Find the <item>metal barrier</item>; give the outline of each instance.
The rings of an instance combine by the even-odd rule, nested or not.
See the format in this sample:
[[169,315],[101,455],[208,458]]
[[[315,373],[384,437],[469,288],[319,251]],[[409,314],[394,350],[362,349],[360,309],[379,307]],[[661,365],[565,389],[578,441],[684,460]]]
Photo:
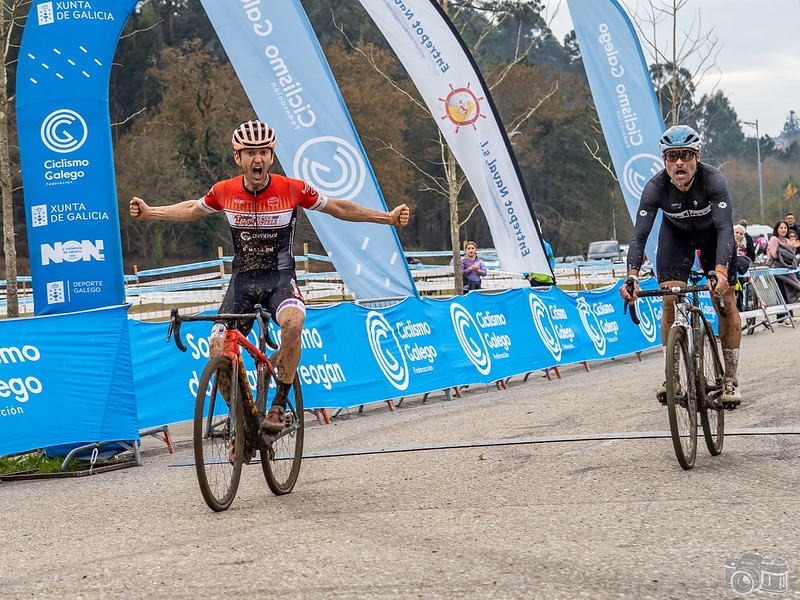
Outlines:
[[793,327],[795,326],[790,313],[793,309],[800,309],[800,303],[787,304],[777,282],[775,275],[791,274],[796,272],[785,269],[754,268],[750,270],[750,286],[755,292],[760,308],[745,311],[740,314],[743,319],[752,318],[763,318],[765,326],[772,330],[772,322],[769,315],[779,315],[775,322],[782,322]]

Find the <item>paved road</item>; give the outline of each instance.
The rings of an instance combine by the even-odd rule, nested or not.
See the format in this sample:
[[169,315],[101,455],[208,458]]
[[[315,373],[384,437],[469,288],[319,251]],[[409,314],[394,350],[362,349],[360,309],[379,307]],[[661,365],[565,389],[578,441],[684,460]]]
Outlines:
[[[175,599],[257,597],[304,598],[731,598],[738,597],[723,579],[725,558],[752,551],[785,559],[789,569],[789,593],[781,597],[800,598],[800,435],[729,436],[721,457],[711,457],[701,447],[696,468],[686,473],[677,465],[669,439],[598,440],[489,446],[307,459],[294,493],[278,499],[269,493],[258,466],[245,467],[239,494],[231,509],[218,515],[208,510],[200,497],[192,468],[172,466],[191,459],[187,427],[173,426],[178,451],[172,456],[154,439],[144,441],[144,467],[66,480],[0,483],[2,547],[0,598],[166,598]],[[381,403],[327,426],[311,426],[306,434],[308,452],[616,432],[666,431],[668,414],[653,399],[663,371],[660,350],[642,356],[593,363],[590,374],[577,365],[562,369],[563,380],[548,381],[536,373],[526,382],[514,377],[507,392],[475,385],[461,399],[447,401],[442,393],[408,399],[393,414]],[[740,377],[746,405],[728,416],[727,428],[800,427],[800,407],[797,402],[800,331],[781,328],[772,335],[764,330],[744,339]],[[760,592],[751,597],[778,597]]]

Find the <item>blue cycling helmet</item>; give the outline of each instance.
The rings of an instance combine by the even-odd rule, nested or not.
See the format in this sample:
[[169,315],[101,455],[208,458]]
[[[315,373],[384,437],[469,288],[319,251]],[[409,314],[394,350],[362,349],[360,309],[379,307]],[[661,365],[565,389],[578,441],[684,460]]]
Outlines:
[[668,128],[659,141],[659,147],[662,154],[670,149],[685,148],[691,149],[695,152],[700,152],[702,144],[698,133],[691,127],[684,125],[678,125]]

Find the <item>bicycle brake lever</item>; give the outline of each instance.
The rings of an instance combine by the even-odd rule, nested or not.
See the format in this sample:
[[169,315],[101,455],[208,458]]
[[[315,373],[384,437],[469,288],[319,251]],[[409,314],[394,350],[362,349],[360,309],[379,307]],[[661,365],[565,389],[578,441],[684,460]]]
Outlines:
[[[718,302],[719,310],[719,317],[727,317],[727,312],[725,309],[725,305],[723,295],[718,289],[716,292]],[[716,288],[717,284],[717,279],[716,271],[710,271],[707,276],[708,281],[711,283],[712,288]]]
[[173,308],[171,309],[169,326],[167,334],[166,341],[168,343],[170,342],[171,338],[178,314],[178,308]]
[[173,308],[171,311],[171,316],[167,336],[167,343],[169,343],[171,337],[174,335],[174,340],[176,345],[180,351],[185,352],[187,349],[180,339],[180,332],[181,320],[177,308]]
[[[630,314],[632,322],[636,325],[640,325],[640,321],[636,312],[635,303],[635,298],[634,303],[630,305]],[[627,287],[628,293],[632,296],[634,290],[634,286],[633,281],[629,280],[625,284]],[[627,313],[629,306],[627,301],[624,301],[623,315]]]

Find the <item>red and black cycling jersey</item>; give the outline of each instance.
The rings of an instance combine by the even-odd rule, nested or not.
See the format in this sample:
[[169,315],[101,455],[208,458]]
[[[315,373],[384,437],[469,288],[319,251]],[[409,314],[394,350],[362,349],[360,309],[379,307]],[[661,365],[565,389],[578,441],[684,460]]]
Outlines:
[[199,202],[199,207],[209,213],[224,211],[231,229],[234,251],[232,270],[236,272],[258,269],[294,271],[295,264],[292,244],[295,230],[297,205],[309,210],[321,210],[327,205],[327,198],[321,195],[312,187],[302,181],[278,175],[270,174],[269,182],[263,190],[254,193],[245,188],[244,177],[240,176],[217,183]]

